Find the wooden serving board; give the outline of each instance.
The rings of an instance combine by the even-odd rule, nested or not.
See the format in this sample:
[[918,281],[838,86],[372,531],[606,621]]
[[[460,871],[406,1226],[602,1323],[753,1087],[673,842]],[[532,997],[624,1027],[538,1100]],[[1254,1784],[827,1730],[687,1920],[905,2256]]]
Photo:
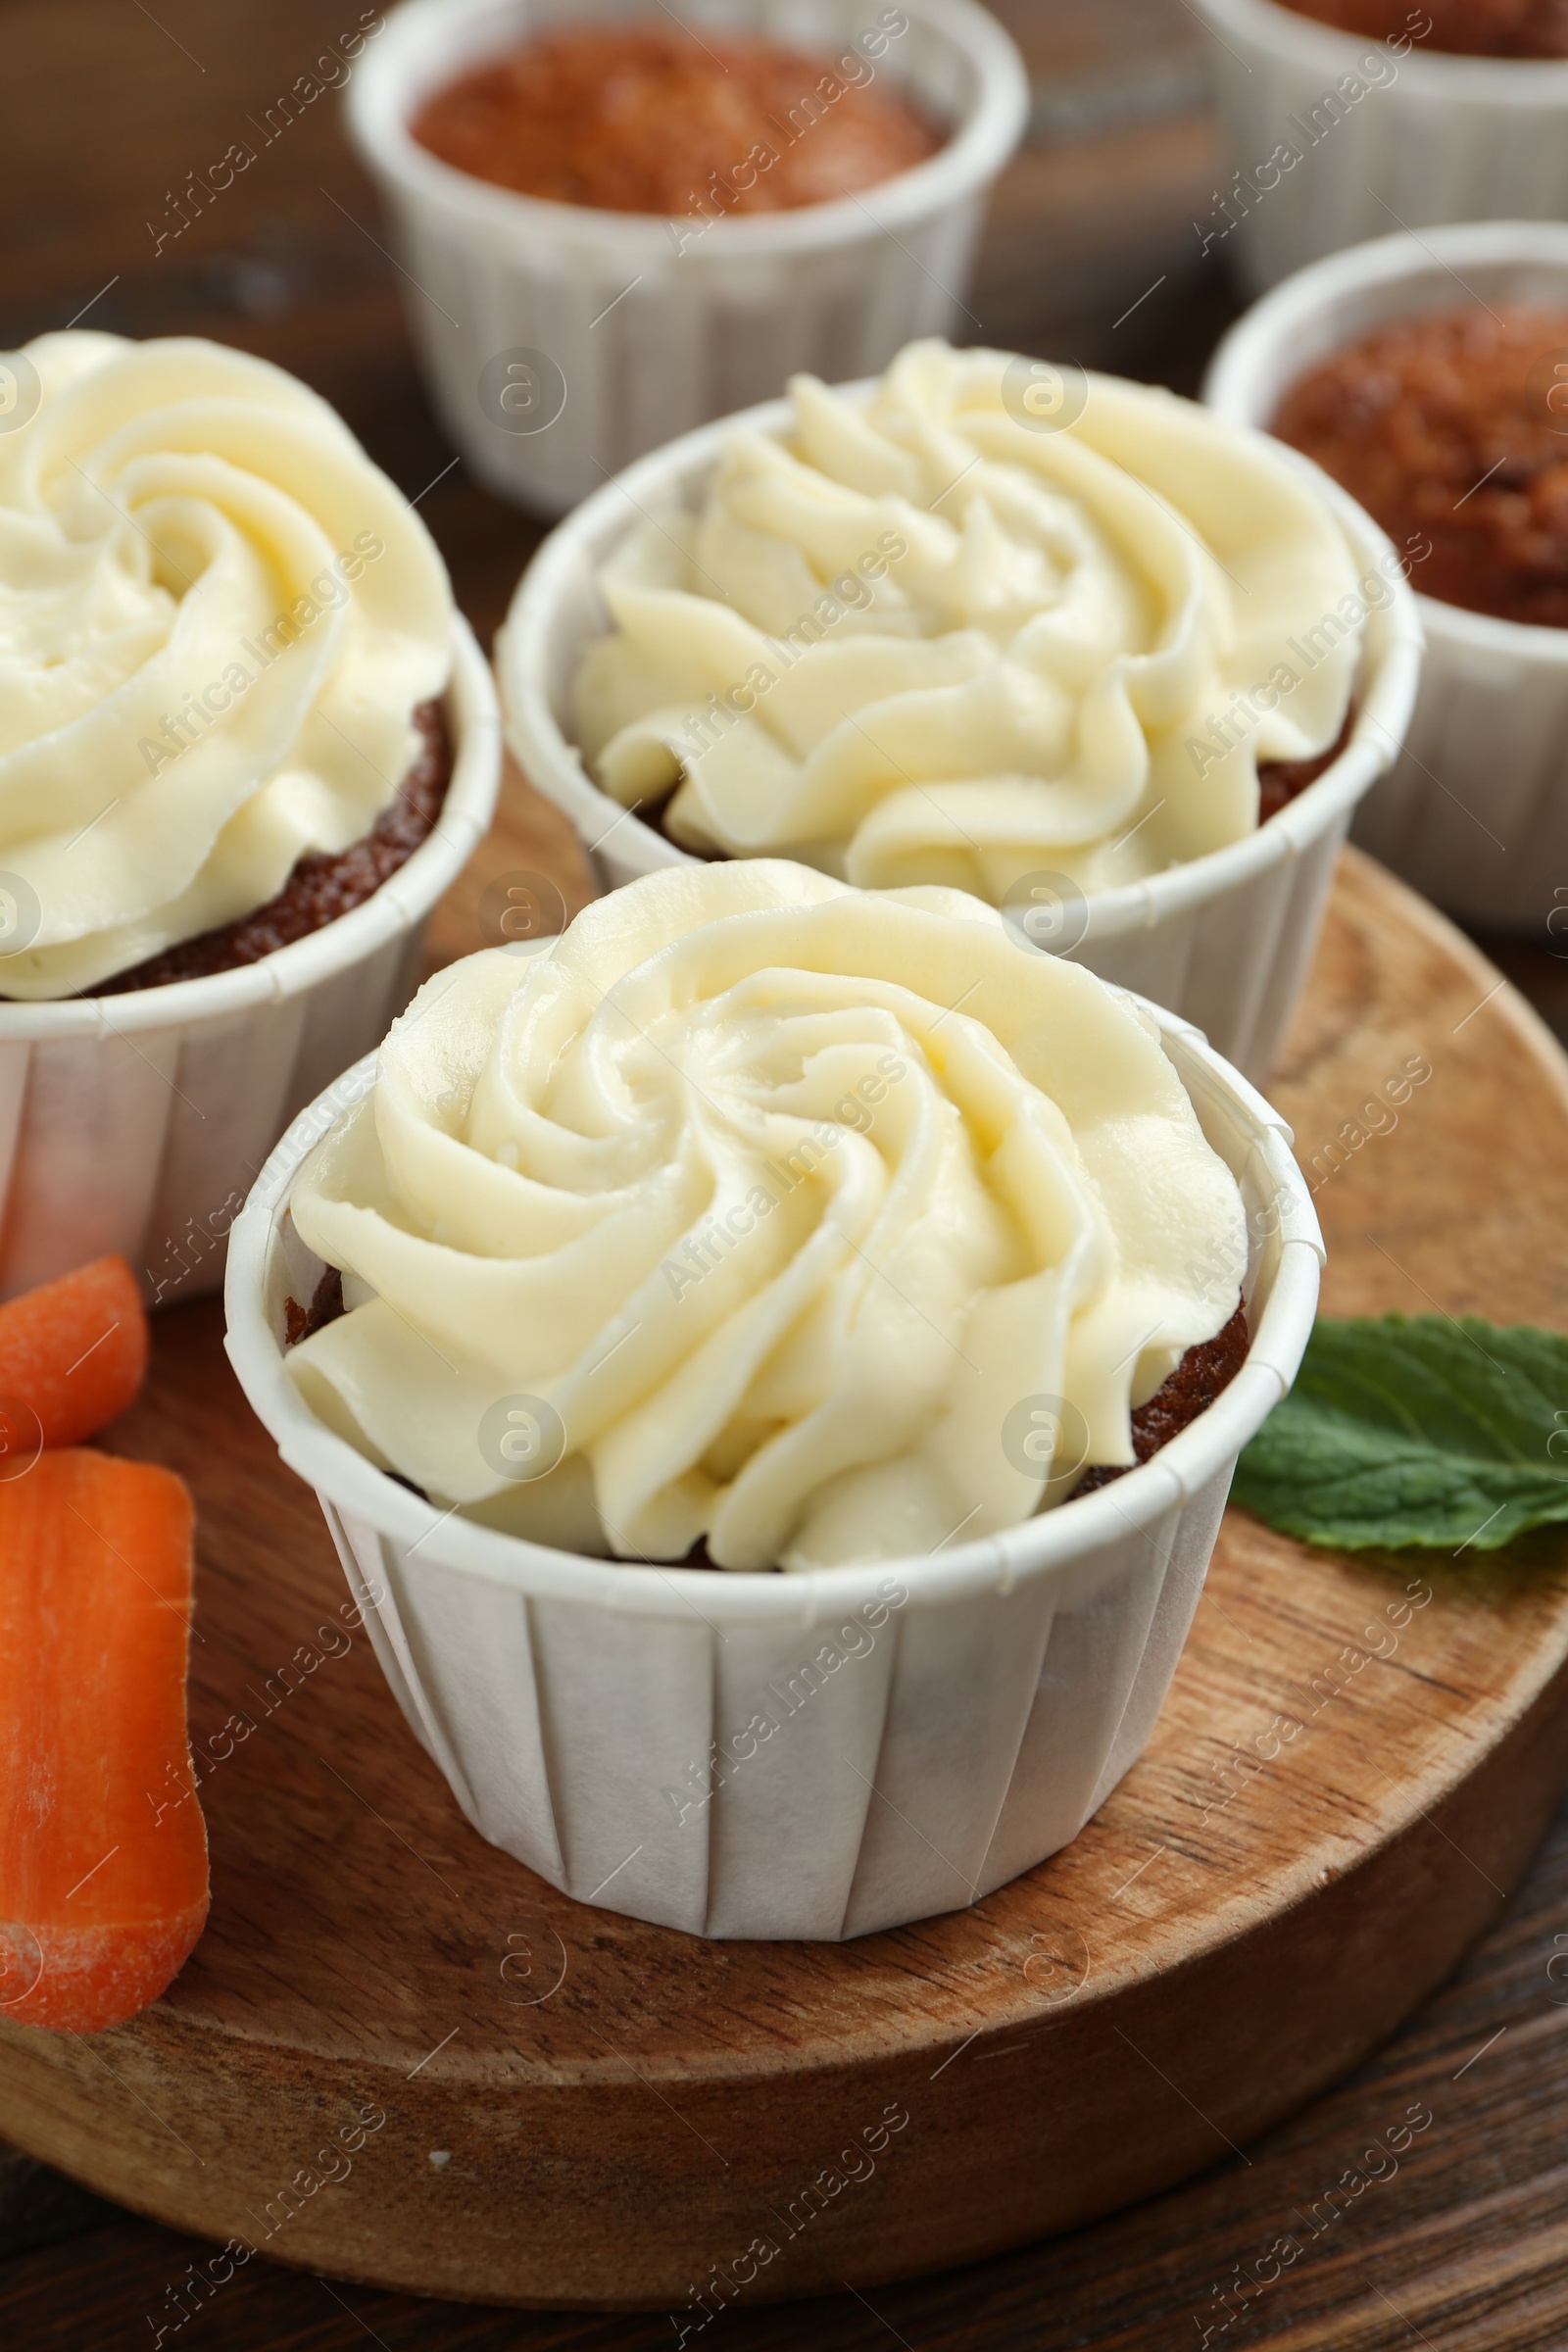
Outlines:
[[[1546,1563],[1348,1561],[1306,1550],[1232,1511],[1172,1690],[1148,1753],[1071,1848],[966,1912],[843,1946],[709,1943],[570,1902],[475,1837],[402,1722],[352,1613],[316,1499],[282,1470],[226,1371],[216,1303],[162,1317],[149,1391],[113,1442],[180,1470],[198,1496],[200,1571],[191,1716],[214,1856],[211,1925],[177,1984],[148,2015],[90,2041],[0,2024],[0,2132],[126,2205],[198,2233],[352,2278],[480,2300],[667,2307],[692,2341],[721,2304],[876,2281],[976,2257],[1087,2220],[1225,2157],[1352,2066],[1442,1979],[1522,1872],[1568,1771],[1568,1572]],[[1467,1310],[1568,1327],[1568,1068],[1530,1012],[1445,922],[1361,858],[1348,853],[1309,997],[1277,1085],[1329,1237],[1328,1310]]]

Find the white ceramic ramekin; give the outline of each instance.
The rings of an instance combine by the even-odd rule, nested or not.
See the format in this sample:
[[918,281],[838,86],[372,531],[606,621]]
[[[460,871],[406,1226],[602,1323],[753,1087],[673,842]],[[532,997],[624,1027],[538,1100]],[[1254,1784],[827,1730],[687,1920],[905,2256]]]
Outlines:
[[459,618],[447,707],[456,756],[450,787],[434,831],[370,900],[329,924],[253,964],[126,995],[39,1003],[0,1002],[0,1297],[8,1297],[112,1250],[126,1256],[153,1303],[184,1301],[220,1285],[226,1234],[268,1152],[294,1114],[381,1036],[416,987],[424,921],[488,828],[500,784],[500,719],[490,671],[466,622]]
[[705,420],[777,393],[791,373],[807,368],[829,380],[880,369],[908,339],[957,328],[990,187],[1021,137],[1030,105],[1027,77],[1011,38],[976,0],[906,0],[886,11],[870,0],[689,0],[677,18],[693,34],[756,32],[827,57],[863,33],[884,44],[868,62],[879,81],[907,90],[953,135],[929,161],[862,193],[786,212],[677,221],[531,199],[456,171],[414,142],[406,126],[418,102],[466,67],[559,22],[658,18],[658,9],[621,0],[412,0],[392,14],[347,88],[348,123],[390,216],[414,333],[437,408],[452,438],[488,487],[551,514],[564,512],[629,460]]
[[439,1512],[328,1432],[305,1407],[283,1364],[284,1299],[309,1297],[320,1272],[286,1216],[291,1187],[305,1153],[375,1078],[371,1055],[296,1122],[268,1164],[231,1235],[226,1291],[229,1355],[244,1391],[291,1468],[316,1489],[388,1680],[410,1724],[478,1833],[578,1899],[710,1936],[840,1939],[964,1906],[1069,1842],[1146,1744],[1195,1610],[1239,1452],[1292,1382],[1313,1321],[1323,1250],[1316,1218],[1281,1120],[1189,1025],[1154,1014],[1210,1142],[1238,1176],[1253,1235],[1246,1293],[1252,1341],[1245,1366],[1215,1403],[1147,1464],[1102,1490],[990,1539],[918,1559],[786,1576],[613,1565],[527,1544]]
[[[1087,925],[1073,957],[1104,978],[1143,994],[1197,1025],[1254,1082],[1265,1080],[1295,1008],[1315,946],[1335,864],[1354,806],[1389,764],[1406,730],[1420,669],[1421,633],[1409,588],[1396,576],[1391,603],[1370,614],[1352,737],[1339,760],[1276,817],[1240,842],[1131,885],[1092,896],[1078,912]],[[571,688],[582,648],[611,625],[596,580],[611,550],[644,515],[700,504],[724,437],[739,423],[778,432],[790,421],[790,405],[782,400],[702,429],[640,462],[589,499],[546,539],[523,576],[495,648],[508,739],[529,779],[570,816],[601,879],[612,888],[661,866],[693,862],[689,855],[597,789],[570,735]],[[1313,466],[1286,451],[1337,511],[1363,572],[1390,554],[1389,544],[1361,510]],[[846,387],[868,398],[869,384]]]
[[[1416,38],[1402,57],[1378,42],[1320,24],[1271,0],[1197,0],[1210,29],[1232,175],[1194,228],[1218,240],[1203,251],[1230,254],[1244,282],[1255,292],[1324,255],[1394,229],[1479,220],[1558,220],[1568,209],[1568,62],[1480,58],[1436,52]],[[1423,22],[1418,0],[1411,0],[1411,31]],[[1287,165],[1281,147],[1299,158]]]
[[[1434,901],[1471,921],[1542,931],[1568,899],[1568,631],[1501,620],[1422,596],[1417,599],[1428,650],[1415,713],[1394,772],[1354,816],[1355,840]],[[1384,238],[1313,265],[1258,302],[1220,343],[1203,387],[1204,403],[1235,423],[1266,427],[1291,382],[1331,353],[1396,318],[1475,300],[1541,300],[1568,310],[1568,224],[1524,221],[1481,223]]]

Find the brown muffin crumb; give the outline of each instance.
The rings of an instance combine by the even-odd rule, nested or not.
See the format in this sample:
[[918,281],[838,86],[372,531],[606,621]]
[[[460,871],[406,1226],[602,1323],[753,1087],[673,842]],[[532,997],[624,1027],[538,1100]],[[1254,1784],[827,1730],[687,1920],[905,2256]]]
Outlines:
[[285,1299],[285,1350],[291,1349],[345,1313],[341,1271],[327,1266],[319,1278],[309,1308],[303,1308],[291,1296]]
[[1144,1463],[1212,1404],[1241,1369],[1249,1348],[1249,1335],[1245,1306],[1239,1305],[1234,1315],[1214,1339],[1187,1349],[1175,1370],[1150,1399],[1132,1411],[1132,1435],[1136,1464],[1090,1466],[1073,1490],[1073,1498],[1100,1489],[1126,1474],[1127,1469]]
[[1258,821],[1260,825],[1272,818],[1329,768],[1348,747],[1356,715],[1353,704],[1348,709],[1339,736],[1329,749],[1311,759],[1296,761],[1265,761],[1258,764],[1259,800]]
[[589,208],[689,220],[698,234],[706,218],[775,212],[833,199],[878,184],[927,159],[942,142],[936,130],[896,90],[871,87],[876,66],[858,50],[814,57],[761,38],[702,37],[658,22],[548,32],[469,70],[425,102],[411,122],[414,139],[454,169],[525,195]]
[[1447,604],[1528,624],[1568,627],[1568,310],[1538,305],[1473,302],[1399,318],[1333,354],[1290,387],[1270,427],[1276,435],[1314,459],[1369,512],[1398,546],[1431,541],[1419,577],[1423,592]]
[[[1465,56],[1545,60],[1568,57],[1568,4],[1563,0],[1422,0],[1421,13],[1429,19],[1431,30],[1416,37],[1420,51]],[[1416,20],[1405,0],[1285,0],[1294,12],[1368,39],[1384,42],[1413,35]]]

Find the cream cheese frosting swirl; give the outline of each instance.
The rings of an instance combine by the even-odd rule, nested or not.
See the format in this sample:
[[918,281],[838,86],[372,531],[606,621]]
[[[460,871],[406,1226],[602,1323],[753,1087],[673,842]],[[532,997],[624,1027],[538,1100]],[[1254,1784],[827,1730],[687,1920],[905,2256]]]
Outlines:
[[0,956],[0,996],[45,1000],[77,993],[164,949],[250,912],[276,894],[302,854],[341,852],[368,832],[416,756],[412,710],[443,689],[451,666],[452,604],[443,564],[421,521],[326,403],[274,366],[200,339],[130,340],[79,330],[42,336],[21,355],[38,389],[34,413],[0,435],[0,863],[17,948]]
[[1241,839],[1259,823],[1258,761],[1309,760],[1334,744],[1347,714],[1368,607],[1392,600],[1387,577],[1359,586],[1348,543],[1323,497],[1280,452],[1175,395],[1100,375],[1084,378],[1082,413],[1053,431],[1030,422],[1028,362],[930,341],[907,346],[865,400],[797,376],[788,433],[733,429],[698,511],[637,521],[598,574],[613,631],[588,646],[574,683],[577,738],[595,780],[626,807],[662,800],[669,838],[702,854],[797,857],[864,888],[940,882],[999,903],[1026,874],[1062,873],[1087,894],[1131,882]]
[[1243,1203],[1145,1013],[1080,967],[1018,948],[991,907],[940,887],[863,894],[797,863],[753,859],[660,871],[591,905],[543,957],[484,951],[432,979],[385,1041],[375,1083],[304,1162],[291,1199],[298,1236],[343,1274],[347,1314],[313,1333],[285,1360],[306,1400],[337,1433],[442,1503],[513,1533],[592,1554],[678,1561],[702,1539],[718,1567],[785,1570],[922,1553],[1004,1528],[1063,1498],[1085,1462],[1130,1463],[1130,1410],[1233,1314],[1248,1254]]

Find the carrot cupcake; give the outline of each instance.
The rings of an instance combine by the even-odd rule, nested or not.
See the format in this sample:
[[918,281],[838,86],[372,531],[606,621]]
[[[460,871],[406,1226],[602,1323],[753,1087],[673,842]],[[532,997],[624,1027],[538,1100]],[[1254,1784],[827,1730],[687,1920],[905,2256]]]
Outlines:
[[326,404],[275,366],[197,338],[138,342],[76,329],[40,338],[2,364],[13,396],[0,426],[0,1296],[113,1249],[130,1257],[153,1296],[207,1288],[220,1269],[222,1235],[256,1168],[294,1109],[375,1039],[410,988],[424,917],[488,822],[500,772],[496,715],[486,669],[453,605],[444,566],[421,520]]
[[261,1174],[235,1231],[227,1274],[228,1352],[290,1468],[316,1488],[394,1692],[480,1833],[581,1899],[710,1936],[847,1937],[970,1902],[1069,1840],[1142,1750],[1191,1622],[1238,1452],[1290,1383],[1313,1317],[1322,1242],[1282,1124],[1195,1032],[1057,957],[1021,956],[995,909],[938,887],[867,895],[801,864],[752,858],[650,875],[589,906],[544,956],[483,952],[433,979],[382,1046],[297,1122]]
[[423,524],[328,406],[292,377],[259,359],[194,338],[136,342],[75,329],[38,339],[21,355],[37,386],[35,414],[0,439],[0,541],[7,555],[9,628],[0,667],[7,721],[0,742],[0,866],[30,907],[10,954],[0,956],[0,995],[35,1001],[90,993],[156,956],[250,915],[277,896],[303,858],[339,856],[369,837],[435,738],[437,805],[450,763],[436,705],[452,672],[453,610],[444,567]]

